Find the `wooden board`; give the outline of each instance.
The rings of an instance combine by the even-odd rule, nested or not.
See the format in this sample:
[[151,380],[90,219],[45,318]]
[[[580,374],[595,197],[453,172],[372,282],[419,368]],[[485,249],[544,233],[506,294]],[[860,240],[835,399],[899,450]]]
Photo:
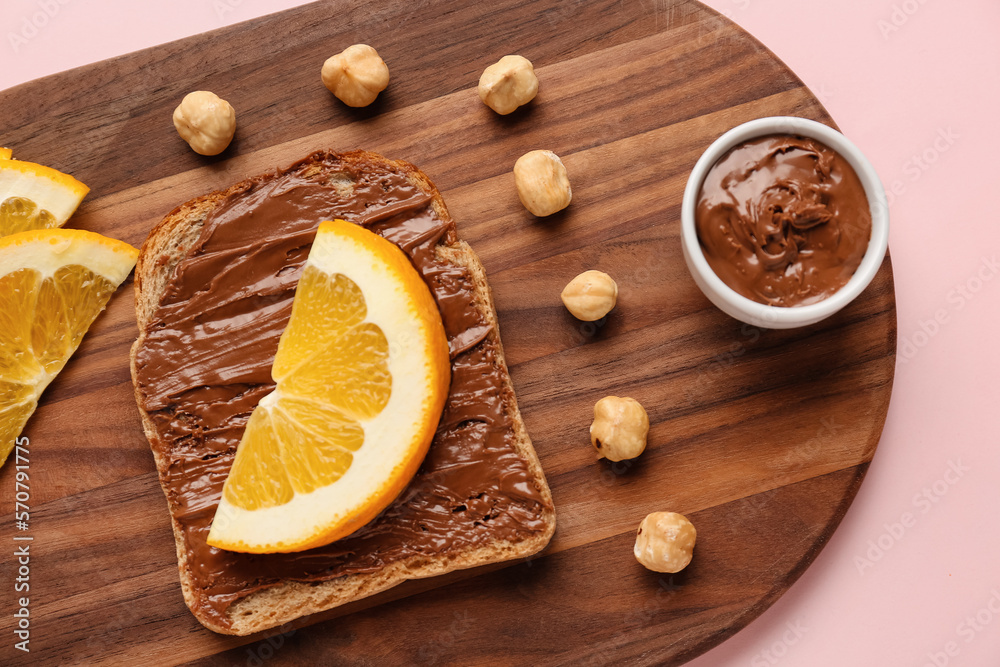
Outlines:
[[[166,507],[132,396],[126,357],[136,333],[130,282],[117,294],[60,377],[51,385],[29,427],[31,522],[30,596],[31,656],[12,650],[14,586],[3,584],[0,662],[166,664],[198,660],[205,664],[545,664],[678,664],[725,640],[771,605],[812,562],[847,510],[873,456],[886,414],[893,377],[896,331],[892,274],[888,257],[871,287],[851,306],[825,323],[800,331],[761,331],[725,317],[700,294],[683,265],[678,234],[681,190],[698,155],[724,130],[753,118],[787,113],[833,123],[818,101],[768,50],[727,20],[693,1],[548,0],[479,3],[342,0],[318,3],[32,82],[0,93],[0,141],[22,157],[71,172],[94,189],[71,224],[140,244],[152,226],[178,203],[323,148],[366,148],[415,162],[431,176],[488,271],[520,406],[551,484],[559,514],[557,536],[541,558],[408,584],[366,601],[305,620],[268,639],[221,637],[203,629],[182,604]],[[632,465],[596,462],[587,436],[594,401],[607,394],[632,395],[647,407],[653,424],[646,454]],[[695,560],[683,574],[666,578],[644,570],[631,556],[634,529],[646,512],[670,509],[688,514],[700,531]],[[391,67],[392,84],[371,109],[344,108],[321,85],[318,72],[324,59],[350,43],[374,44]],[[194,89],[211,89],[233,103],[240,119],[237,140],[215,159],[198,157],[176,136],[169,118],[180,97]],[[564,158],[575,190],[572,207],[548,220],[534,220],[518,203],[510,170],[518,155],[535,148],[553,149]],[[542,84],[535,103],[510,117],[497,117],[479,102],[474,87],[483,68],[509,52],[533,59]],[[601,327],[577,322],[560,305],[558,294],[569,278],[590,267],[608,271],[620,284],[619,306]],[[9,463],[0,474],[3,583],[13,580],[14,471]]]

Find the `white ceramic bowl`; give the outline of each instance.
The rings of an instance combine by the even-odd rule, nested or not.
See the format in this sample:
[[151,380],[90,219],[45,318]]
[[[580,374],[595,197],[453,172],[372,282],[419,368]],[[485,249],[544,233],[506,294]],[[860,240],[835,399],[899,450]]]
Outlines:
[[[698,287],[721,310],[740,321],[764,328],[785,329],[811,325],[839,311],[859,295],[869,284],[877,273],[887,250],[889,226],[888,206],[884,190],[874,168],[860,150],[841,133],[815,121],[793,117],[769,117],[748,122],[725,133],[710,146],[697,162],[687,182],[681,208],[681,237],[685,261]],[[705,258],[698,239],[695,221],[696,207],[702,184],[708,172],[725,153],[737,145],[755,138],[774,134],[796,135],[815,139],[836,151],[853,167],[863,186],[871,208],[872,230],[868,248],[857,270],[848,283],[830,297],[810,305],[791,307],[770,306],[752,300],[738,293],[724,283],[714,272]]]

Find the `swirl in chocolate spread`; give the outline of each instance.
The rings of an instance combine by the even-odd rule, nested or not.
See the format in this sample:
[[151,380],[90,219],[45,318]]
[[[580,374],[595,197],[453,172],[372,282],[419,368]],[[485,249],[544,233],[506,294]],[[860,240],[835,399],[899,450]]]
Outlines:
[[[549,507],[513,444],[513,426],[503,404],[504,385],[489,334],[491,327],[473,304],[475,292],[467,269],[438,255],[435,244],[455,241],[454,224],[442,221],[431,204],[431,197],[409,182],[406,173],[375,162],[356,172],[340,164],[335,154],[316,154],[282,171],[256,178],[226,199],[205,218],[199,239],[178,264],[156,311],[146,326],[144,343],[136,355],[136,371],[143,407],[152,417],[158,436],[152,445],[170,462],[161,479],[180,530],[200,609],[227,626],[226,609],[238,599],[286,579],[309,582],[380,570],[386,565],[414,555],[434,556],[503,539],[516,539],[545,529],[544,511]],[[205,542],[226,477],[251,410],[273,387],[270,371],[279,338],[289,318],[295,288],[319,223],[337,217],[364,225],[400,246],[427,282],[440,309],[450,345],[452,369],[450,393],[430,451],[413,481],[379,517],[348,537],[321,548],[290,554],[243,555],[210,547]]]
[[749,141],[732,148],[709,171],[702,186],[696,210],[696,228],[704,255],[714,272],[731,288],[754,301],[775,306],[799,306],[815,303],[832,295],[852,278],[868,248],[872,223],[869,202],[855,170],[836,152],[815,140],[795,136],[775,135]]

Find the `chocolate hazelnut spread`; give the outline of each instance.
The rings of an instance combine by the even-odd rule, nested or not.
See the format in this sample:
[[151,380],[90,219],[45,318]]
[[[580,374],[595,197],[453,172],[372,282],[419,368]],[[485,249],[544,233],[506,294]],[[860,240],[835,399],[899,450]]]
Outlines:
[[871,233],[871,211],[863,186],[853,168],[834,150],[810,138],[779,135],[750,140],[731,149],[708,172],[699,195],[696,214],[696,227],[702,251],[713,271],[731,288],[754,301],[775,306],[800,306],[815,303],[832,295],[852,278],[867,250]]
[[[410,182],[405,172],[375,161],[355,173],[331,153],[318,153],[285,169],[253,179],[237,192],[229,194],[205,219],[197,242],[178,263],[154,315],[149,320],[135,362],[140,401],[156,426],[153,446],[169,463],[161,479],[180,531],[200,610],[227,627],[226,609],[238,599],[287,579],[303,582],[325,581],[354,573],[373,572],[410,556],[438,556],[504,539],[518,540],[546,529],[543,512],[550,507],[514,445],[513,424],[504,406],[505,388],[490,325],[474,305],[475,292],[467,269],[436,254],[437,242],[456,242],[455,224],[442,220],[432,205],[432,198]],[[270,370],[280,336],[289,319],[294,291],[320,221],[339,217],[365,226],[397,244],[406,253],[429,286],[440,309],[450,345],[452,380],[448,399],[428,456],[412,482],[380,516],[348,537],[326,546],[298,553],[257,555],[229,552],[207,546],[206,539],[224,483],[251,410],[273,387]]]

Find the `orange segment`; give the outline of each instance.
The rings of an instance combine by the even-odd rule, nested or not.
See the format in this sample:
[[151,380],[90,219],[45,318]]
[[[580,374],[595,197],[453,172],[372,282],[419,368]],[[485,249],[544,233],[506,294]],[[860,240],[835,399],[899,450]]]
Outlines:
[[267,411],[255,410],[249,420],[240,447],[241,454],[234,462],[224,489],[226,499],[235,499],[237,506],[251,511],[288,503],[295,495],[283,465],[279,442],[272,429]]
[[310,265],[303,272],[298,289],[311,295],[310,299],[300,299],[293,304],[298,316],[290,321],[285,334],[294,344],[288,343],[278,350],[272,370],[273,376],[277,379],[283,378],[318,353],[339,336],[343,330],[360,324],[367,315],[367,308],[362,293],[356,284],[344,275],[338,274],[331,277]]
[[0,466],[6,458],[34,410],[44,389],[61,370],[79,345],[89,327],[135,264],[139,252],[127,244],[81,230],[54,229],[22,232],[0,239]]
[[350,534],[382,511],[410,481],[427,452],[447,396],[450,370],[447,340],[439,312],[428,287],[403,253],[394,244],[354,224],[339,221],[322,223],[297,288],[290,321],[281,338],[271,372],[277,387],[254,408],[239,446],[207,542],[222,549],[260,553],[297,551],[323,545]]

